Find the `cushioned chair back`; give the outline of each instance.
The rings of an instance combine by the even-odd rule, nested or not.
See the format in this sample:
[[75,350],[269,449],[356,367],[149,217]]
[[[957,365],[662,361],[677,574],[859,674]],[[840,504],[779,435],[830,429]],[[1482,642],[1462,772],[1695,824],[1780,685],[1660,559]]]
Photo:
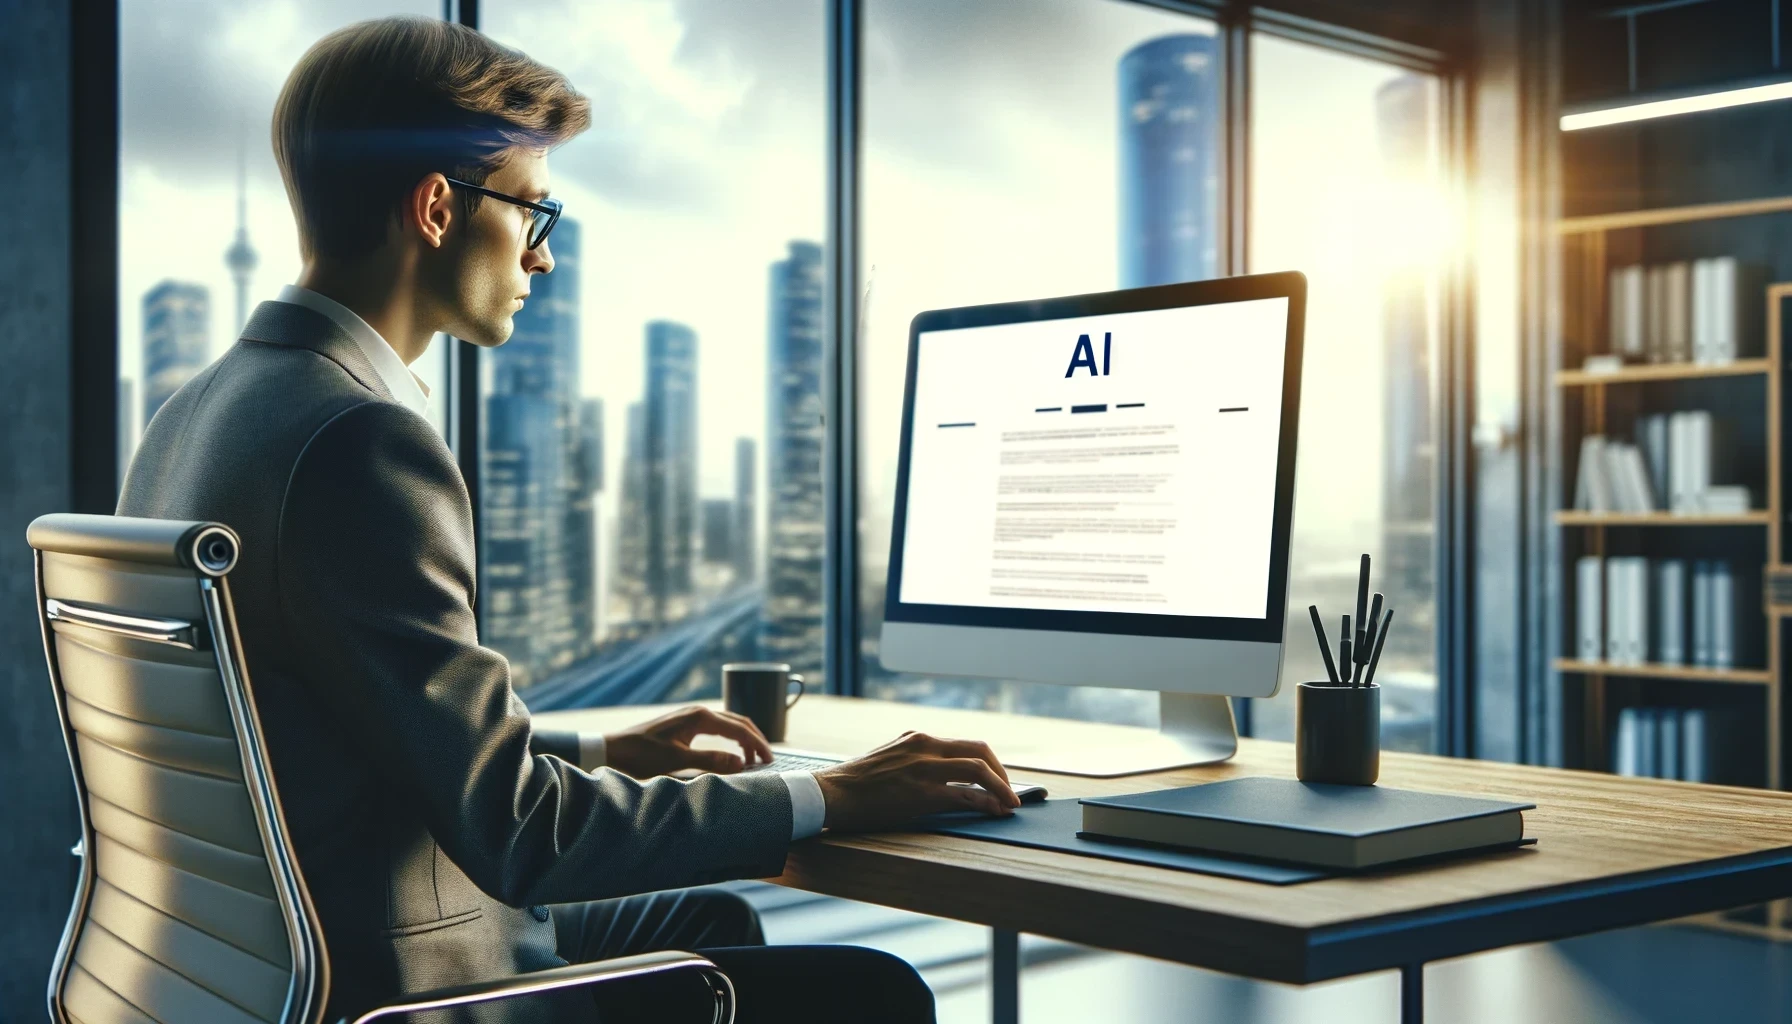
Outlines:
[[27,536],[37,555],[38,592],[46,652],[82,811],[84,856],[80,884],[50,979],[50,1011],[56,1024],[311,1024],[321,1016],[327,979],[321,936],[290,847],[269,772],[230,604],[227,576],[237,559],[239,540],[222,524],[55,514],[34,521]]

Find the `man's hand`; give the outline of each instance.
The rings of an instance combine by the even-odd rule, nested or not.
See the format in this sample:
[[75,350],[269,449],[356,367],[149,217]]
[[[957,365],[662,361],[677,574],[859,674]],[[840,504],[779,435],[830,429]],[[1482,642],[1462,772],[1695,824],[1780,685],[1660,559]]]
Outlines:
[[[763,734],[747,717],[730,712],[695,706],[683,708],[633,728],[605,736],[607,765],[636,778],[645,779],[690,768],[725,774],[740,772],[749,763],[770,763],[773,754]],[[690,744],[698,735],[716,735],[738,742],[748,760],[730,751],[692,748]]]
[[939,739],[916,732],[910,732],[860,758],[815,772],[824,795],[827,827],[837,830],[862,830],[896,826],[924,814],[953,810],[977,810],[991,815],[1006,816],[1021,803],[1009,785],[1005,770],[988,745],[978,741]]

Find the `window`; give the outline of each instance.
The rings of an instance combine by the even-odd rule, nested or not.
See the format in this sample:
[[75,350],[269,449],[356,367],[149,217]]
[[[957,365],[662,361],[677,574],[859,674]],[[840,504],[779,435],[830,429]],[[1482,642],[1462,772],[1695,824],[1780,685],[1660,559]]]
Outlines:
[[1308,619],[1308,604],[1321,607],[1335,644],[1338,617],[1354,607],[1359,554],[1372,553],[1375,582],[1397,613],[1376,676],[1382,686],[1383,743],[1391,749],[1432,750],[1436,685],[1435,647],[1436,437],[1434,407],[1442,283],[1438,269],[1452,242],[1441,155],[1437,77],[1262,34],[1252,39],[1250,270],[1304,270],[1310,285],[1282,694],[1253,704],[1253,732],[1260,737],[1291,739],[1295,682],[1325,678]]
[[717,694],[722,662],[763,658],[789,662],[813,684],[821,677],[823,540],[821,375],[826,171],[824,0],[780,0],[749,5],[610,0],[602,4],[495,0],[481,6],[481,30],[563,71],[593,102],[593,128],[551,156],[552,188],[567,210],[548,243],[557,268],[538,279],[507,345],[481,353],[481,640],[508,657],[519,693],[536,709],[688,699]]
[[[297,232],[270,146],[273,104],[286,76],[306,48],[330,31],[364,18],[393,14],[440,15],[440,0],[325,0],[296,5],[265,0],[123,0],[120,9],[120,187],[118,444],[120,482],[144,425],[173,392],[232,344],[249,311],[300,276]],[[445,345],[437,345],[414,369],[431,387],[433,417],[439,426],[446,421]]]
[[871,291],[866,337],[861,338],[861,630],[865,695],[1135,723],[1155,723],[1156,696],[1135,690],[1063,687],[924,677],[886,672],[877,659],[889,546],[909,319],[922,310],[1212,277],[1219,273],[1221,38],[1212,22],[1128,3],[1057,0],[1024,4],[967,4],[954,0],[870,0],[865,17],[864,263]]

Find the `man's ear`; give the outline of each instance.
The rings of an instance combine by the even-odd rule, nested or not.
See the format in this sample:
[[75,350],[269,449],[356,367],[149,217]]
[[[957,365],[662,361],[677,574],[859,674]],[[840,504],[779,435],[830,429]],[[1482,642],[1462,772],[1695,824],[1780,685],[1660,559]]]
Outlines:
[[437,248],[441,247],[454,216],[454,193],[444,175],[438,172],[432,172],[421,179],[411,192],[405,211],[406,227],[416,231],[427,245]]

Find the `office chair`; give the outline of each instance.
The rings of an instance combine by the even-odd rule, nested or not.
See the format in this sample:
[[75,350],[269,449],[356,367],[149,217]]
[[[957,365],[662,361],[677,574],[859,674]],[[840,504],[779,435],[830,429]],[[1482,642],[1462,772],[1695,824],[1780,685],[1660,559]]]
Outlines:
[[[29,525],[45,650],[82,816],[81,869],[71,913],[54,961],[48,995],[53,1024],[144,1024],[147,1020],[279,1024],[322,1024],[330,979],[326,949],[281,810],[234,618],[228,578],[241,550],[238,536],[222,524],[57,513]],[[713,963],[689,952],[660,952],[553,969],[424,993],[358,1015],[352,1024],[671,971],[698,971],[712,988],[719,1024],[734,1020],[733,985]]]

